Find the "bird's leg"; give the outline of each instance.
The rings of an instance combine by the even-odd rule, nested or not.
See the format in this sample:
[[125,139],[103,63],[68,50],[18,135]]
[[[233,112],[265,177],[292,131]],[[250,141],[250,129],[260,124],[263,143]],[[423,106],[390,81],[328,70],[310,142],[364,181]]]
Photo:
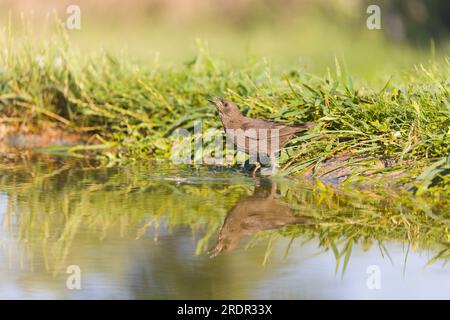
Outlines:
[[256,177],[256,174],[257,170],[261,168],[261,165],[259,161],[256,161],[255,167],[252,173],[252,176],[255,177]]
[[277,160],[275,154],[271,154],[270,156],[271,168],[271,173],[272,175],[276,174],[278,165]]

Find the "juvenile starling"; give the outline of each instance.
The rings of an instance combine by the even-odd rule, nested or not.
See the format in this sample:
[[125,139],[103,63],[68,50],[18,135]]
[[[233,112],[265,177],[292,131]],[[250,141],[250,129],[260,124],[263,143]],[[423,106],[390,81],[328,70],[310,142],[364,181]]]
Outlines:
[[271,121],[250,118],[243,116],[235,103],[214,96],[214,100],[207,100],[215,105],[219,113],[220,118],[228,138],[232,140],[238,151],[242,151],[247,153],[252,157],[256,164],[253,174],[254,177],[264,160],[263,157],[269,158],[271,165],[271,173],[275,175],[277,164],[275,155],[278,151],[285,146],[294,135],[300,132],[306,131],[315,126],[313,123],[308,123],[296,125],[292,125]]

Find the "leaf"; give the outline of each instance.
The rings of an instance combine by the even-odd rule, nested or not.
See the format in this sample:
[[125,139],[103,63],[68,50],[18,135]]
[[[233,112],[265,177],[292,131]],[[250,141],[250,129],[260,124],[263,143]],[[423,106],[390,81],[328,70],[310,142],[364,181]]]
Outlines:
[[347,244],[343,252],[345,252],[344,263],[343,262],[342,279],[343,277],[345,272],[351,255],[353,244],[353,239],[350,239]]
[[336,260],[335,273],[336,275],[338,271],[339,270],[340,258],[339,252],[338,249],[335,244],[333,240],[330,240],[330,245]]

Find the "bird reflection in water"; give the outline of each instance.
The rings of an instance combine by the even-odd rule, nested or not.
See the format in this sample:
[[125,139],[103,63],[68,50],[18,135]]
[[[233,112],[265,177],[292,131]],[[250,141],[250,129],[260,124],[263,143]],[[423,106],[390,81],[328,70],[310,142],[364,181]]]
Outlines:
[[277,183],[267,178],[265,179],[255,179],[255,189],[253,195],[242,198],[235,205],[228,213],[220,230],[217,242],[215,246],[210,252],[212,258],[224,252],[233,250],[238,244],[241,237],[257,233],[258,231],[275,229],[290,225],[310,224],[310,222],[307,218],[296,215],[285,203],[277,199]]

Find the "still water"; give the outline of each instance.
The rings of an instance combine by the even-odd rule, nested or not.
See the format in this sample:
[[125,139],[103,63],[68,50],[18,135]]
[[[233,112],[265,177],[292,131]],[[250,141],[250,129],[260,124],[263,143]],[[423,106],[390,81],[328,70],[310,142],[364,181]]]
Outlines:
[[[7,299],[198,299],[347,299],[450,298],[450,273],[445,264],[449,256],[448,209],[445,203],[405,197],[392,193],[358,192],[350,188],[338,190],[317,186],[291,178],[254,179],[237,170],[179,167],[158,164],[136,167],[114,168],[98,168],[85,162],[43,161],[0,164],[0,298]],[[80,289],[69,289],[74,266],[79,271]]]

